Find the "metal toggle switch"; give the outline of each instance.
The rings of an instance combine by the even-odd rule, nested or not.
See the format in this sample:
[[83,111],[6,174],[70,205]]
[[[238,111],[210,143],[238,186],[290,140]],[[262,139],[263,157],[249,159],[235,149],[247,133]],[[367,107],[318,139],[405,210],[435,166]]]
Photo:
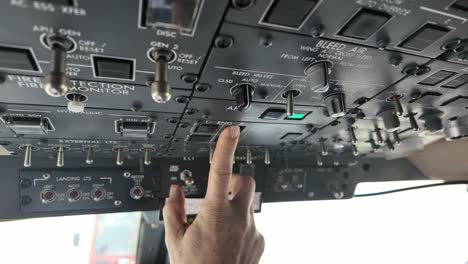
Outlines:
[[357,138],[355,132],[355,127],[352,127],[352,126],[348,128],[349,142],[353,143],[353,144],[357,142]]
[[166,103],[171,99],[172,95],[172,89],[168,79],[168,63],[172,58],[173,54],[170,50],[163,48],[159,48],[152,51],[152,55],[155,61],[155,71],[154,80],[151,84],[151,95],[154,101],[158,103]]
[[90,145],[87,149],[87,153],[85,162],[90,165],[94,163],[94,157],[95,147],[91,146]]
[[322,156],[327,156],[328,154],[328,152],[326,148],[325,143],[326,139],[324,138],[320,138],[319,140],[321,152]]
[[383,143],[383,137],[381,131],[381,129],[380,128],[376,126],[374,130],[374,131],[376,135],[377,141],[379,144]]
[[124,158],[123,154],[124,150],[124,147],[120,146],[118,147],[116,147],[115,150],[117,152],[116,159],[116,165],[118,166],[122,166],[124,163]]
[[63,167],[64,165],[64,148],[63,146],[59,146],[58,150],[57,159],[57,167]]
[[152,153],[153,151],[154,153],[154,148],[152,147],[144,147],[144,164],[147,165],[151,165]]
[[415,117],[416,113],[410,111],[405,117],[409,118],[410,124],[413,131],[419,131],[420,129],[420,128]]
[[267,166],[268,165],[271,163],[270,158],[270,153],[268,149],[265,149],[264,156],[264,162]]
[[246,153],[246,164],[250,164],[248,165],[252,164],[252,153],[250,148],[247,148]]
[[60,35],[56,34],[51,35],[47,36],[46,41],[50,48],[51,52],[50,70],[45,80],[44,91],[50,96],[55,97],[59,97],[65,95],[68,90],[68,79],[65,74],[66,70],[66,52],[73,47],[73,43],[70,39],[65,36]]
[[393,104],[394,102],[395,114],[398,116],[403,116],[404,112],[400,99],[400,96],[398,95],[394,95],[392,98]]
[[24,167],[31,167],[32,163],[32,145],[30,144],[28,144],[24,146],[25,150],[24,163]]

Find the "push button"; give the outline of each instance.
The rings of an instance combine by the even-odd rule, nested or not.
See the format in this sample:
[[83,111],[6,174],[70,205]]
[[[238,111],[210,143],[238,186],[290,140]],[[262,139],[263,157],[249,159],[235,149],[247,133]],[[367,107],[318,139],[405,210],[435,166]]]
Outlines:
[[388,14],[383,12],[369,9],[361,9],[343,28],[339,34],[348,37],[363,40],[367,39],[384,25],[392,16]]
[[285,109],[279,108],[270,108],[266,110],[265,111],[260,117],[261,119],[272,120],[277,120],[281,118],[285,115],[286,111]]
[[464,75],[462,75],[448,82],[441,86],[441,87],[446,88],[452,89],[456,89],[468,83],[468,75],[466,74]]
[[208,133],[212,134],[214,133],[218,130],[219,126],[220,125],[208,124],[202,124],[197,127],[195,132],[202,133]]
[[427,92],[423,94],[422,95],[420,98],[410,101],[410,103],[416,102],[420,104],[429,104],[433,103],[436,99],[440,97],[443,94],[436,92]]
[[29,49],[25,49],[9,47],[0,47],[0,68],[7,69],[27,70],[30,71],[38,71],[38,66],[34,59],[32,53]]
[[440,71],[428,77],[420,82],[418,83],[420,84],[434,86],[442,82],[455,75],[457,73],[443,70],[440,70]]
[[283,140],[296,140],[300,135],[301,137],[302,133],[288,133],[286,134],[279,139]]
[[419,29],[409,37],[400,44],[400,47],[412,50],[419,51],[423,50],[432,44],[450,31],[449,29],[432,24],[426,24],[421,28]]
[[467,107],[468,105],[468,97],[464,96],[457,96],[441,104],[441,106],[462,107]]
[[264,19],[264,23],[271,24],[288,27],[297,28],[301,25],[316,5],[318,1],[316,0],[277,0],[273,2],[270,8],[266,14]]
[[211,136],[209,135],[193,135],[191,136],[189,141],[192,142],[209,142],[211,140]]
[[113,58],[93,56],[93,59],[95,74],[96,77],[110,78],[133,80],[134,64],[132,60]]

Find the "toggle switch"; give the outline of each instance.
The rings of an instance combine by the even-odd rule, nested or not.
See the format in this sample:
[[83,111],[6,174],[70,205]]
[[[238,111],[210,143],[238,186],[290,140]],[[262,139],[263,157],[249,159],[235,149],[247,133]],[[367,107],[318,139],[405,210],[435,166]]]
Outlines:
[[248,165],[252,164],[252,153],[250,148],[247,148],[246,153],[246,164],[248,164]]
[[160,48],[153,50],[151,54],[155,61],[155,69],[154,80],[151,84],[151,95],[153,99],[156,103],[167,103],[171,99],[172,95],[172,89],[168,79],[168,64],[171,60],[174,55],[170,50],[163,48]]
[[321,154],[322,153],[317,153],[317,159],[316,157],[317,165],[319,166],[323,166],[324,162],[323,164],[323,158]]
[[356,145],[355,144],[351,144],[352,151],[354,156],[359,156],[360,153],[359,152]]
[[124,147],[120,146],[113,149],[117,152],[116,157],[116,165],[118,166],[122,166],[124,163],[124,158],[123,154],[124,150]]
[[391,151],[394,151],[395,150],[394,145],[391,140],[387,139],[389,140],[386,140],[386,144],[387,148]]
[[86,164],[90,165],[94,163],[94,157],[95,147],[91,146],[87,147],[86,161],[85,159]]
[[340,164],[340,162],[338,156],[337,155],[333,157],[333,165],[335,166],[339,166]]
[[420,129],[416,119],[415,120],[415,115],[417,115],[418,114],[410,111],[405,117],[407,117],[409,119],[411,128],[414,131],[419,131]]
[[49,73],[46,78],[44,88],[45,92],[50,96],[55,97],[59,97],[65,95],[68,90],[68,79],[65,74],[66,70],[66,52],[72,49],[73,43],[68,37],[56,34],[51,35],[47,36],[46,41],[51,50],[51,54],[50,69]]
[[393,134],[394,141],[396,145],[400,145],[401,144],[401,140],[399,136],[398,131],[394,131]]
[[326,148],[325,143],[326,139],[324,138],[320,138],[319,140],[321,152],[322,156],[327,156],[328,154],[328,152]]
[[[380,128],[376,126],[374,130],[374,131],[376,135],[377,141],[379,144],[383,143],[383,139],[382,135],[381,130]],[[372,140],[373,142],[373,139]]]
[[395,95],[391,97],[391,101],[393,102],[395,110],[395,114],[398,116],[402,116],[404,113],[404,112],[400,99],[400,95]]
[[252,97],[254,93],[254,89],[255,89],[254,85],[248,84],[239,84],[231,88],[231,94],[235,97],[236,101],[236,109],[241,112],[247,111],[251,106],[252,101]]
[[294,98],[295,96],[293,91],[290,91],[286,92],[287,103],[286,112],[287,116],[293,116],[294,114]]
[[152,156],[152,152],[153,152],[156,150],[152,147],[144,147],[144,164],[146,165],[150,165],[151,163]]
[[400,122],[398,117],[395,113],[395,110],[391,108],[387,109],[386,109],[380,112],[378,115],[383,120],[384,126],[387,131],[392,132],[398,130],[400,127]]
[[353,144],[357,142],[357,138],[355,132],[355,127],[352,127],[352,126],[347,129],[349,137],[349,142],[353,143]]
[[28,144],[24,146],[25,150],[24,163],[24,167],[31,167],[32,163],[32,145],[30,144]]
[[63,167],[64,165],[64,148],[63,146],[59,146],[58,150],[57,159],[57,167]]
[[265,149],[264,156],[264,161],[265,165],[269,165],[271,162],[270,157],[270,153],[268,149]]
[[368,142],[370,143],[372,151],[375,152],[377,152],[379,148],[379,147],[375,142],[373,138],[370,138]]

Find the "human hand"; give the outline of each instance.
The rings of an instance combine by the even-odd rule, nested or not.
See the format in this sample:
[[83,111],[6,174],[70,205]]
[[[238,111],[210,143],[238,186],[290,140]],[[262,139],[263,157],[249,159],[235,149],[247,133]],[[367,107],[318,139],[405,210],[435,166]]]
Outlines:
[[[199,213],[191,225],[188,225],[185,213],[185,196],[180,186],[171,185],[170,194],[163,211],[166,230],[166,243],[172,264],[177,264],[197,263],[202,264],[253,264],[258,263],[264,250],[264,240],[262,235],[257,231],[255,226],[252,206],[255,187],[255,182],[253,178],[248,176],[232,175],[232,162],[241,129],[237,126],[232,126],[223,130],[220,134],[214,154],[209,175],[207,192]],[[232,195],[231,199],[227,198],[229,191]]]

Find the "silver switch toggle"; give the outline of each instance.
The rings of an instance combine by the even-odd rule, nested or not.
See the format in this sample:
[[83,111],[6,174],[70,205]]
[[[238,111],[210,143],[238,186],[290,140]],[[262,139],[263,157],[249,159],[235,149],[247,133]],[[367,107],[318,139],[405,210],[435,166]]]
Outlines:
[[24,146],[25,150],[24,163],[24,167],[31,167],[32,163],[32,145],[30,144],[28,144]]
[[153,151],[154,153],[154,148],[152,147],[145,147],[144,150],[144,164],[147,165],[151,165],[152,153]]
[[45,92],[50,96],[55,97],[59,97],[65,95],[68,90],[68,79],[65,74],[66,68],[66,52],[73,47],[73,43],[70,39],[65,36],[54,34],[47,36],[46,41],[49,46],[51,50],[51,54],[50,69],[49,73],[46,78],[44,88]]
[[59,146],[58,148],[57,161],[57,167],[63,167],[64,165],[64,148],[63,146]]
[[168,77],[168,64],[174,54],[170,50],[162,48],[152,50],[152,55],[155,61],[155,71],[154,80],[151,84],[151,94],[154,101],[158,103],[166,103],[171,99],[172,95],[172,89],[169,82]]
[[124,158],[123,154],[124,150],[124,147],[120,146],[117,147],[113,150],[117,152],[116,157],[116,165],[118,166],[122,166],[124,163]]
[[[378,127],[375,127],[374,131],[376,135],[377,141],[377,143],[381,144],[382,142],[383,144],[383,137],[381,131],[382,130]],[[374,143],[375,145],[375,142]]]
[[250,148],[247,148],[246,155],[246,164],[250,164],[248,165],[252,164],[252,153]]
[[94,154],[95,148],[93,146],[89,146],[87,149],[86,160],[85,159],[86,164],[90,165],[94,163]]
[[267,166],[268,165],[271,163],[270,158],[270,153],[268,149],[265,149],[264,158],[264,162]]
[[348,128],[349,142],[353,143],[353,144],[357,142],[357,138],[355,132],[355,127],[350,127]]
[[327,156],[328,154],[328,152],[326,148],[325,143],[326,139],[322,138],[319,139],[319,140],[321,152],[322,156]]

